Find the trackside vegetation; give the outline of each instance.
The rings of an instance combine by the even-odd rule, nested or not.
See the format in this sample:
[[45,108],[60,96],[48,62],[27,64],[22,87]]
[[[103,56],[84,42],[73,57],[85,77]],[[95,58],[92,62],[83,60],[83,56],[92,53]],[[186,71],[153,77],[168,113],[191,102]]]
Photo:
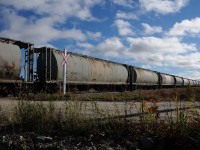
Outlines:
[[[27,95],[19,98],[19,100],[13,111],[12,117],[7,118],[0,106],[0,126],[1,124],[0,145],[9,146],[8,142],[6,140],[6,135],[9,134],[31,133],[48,136],[58,140],[58,137],[64,137],[68,135],[77,137],[81,136],[90,140],[90,143],[94,143],[103,139],[112,141],[125,149],[188,149],[200,149],[200,109],[194,107],[198,104],[199,98],[199,89],[188,86],[186,89],[174,89],[170,91],[161,90],[157,91],[140,91],[133,93],[126,93],[126,92],[114,94],[110,93],[97,95],[87,94],[81,98],[75,94],[69,94],[65,96],[60,94],[52,95],[42,93],[38,95]],[[109,111],[108,108],[101,108],[95,100],[123,101],[123,97],[127,101],[131,101],[141,102],[139,107],[136,108],[138,113],[146,113],[137,117],[129,118],[126,117],[133,108],[129,107],[123,110],[120,110],[116,104],[114,104],[114,113]],[[160,113],[160,101],[165,101],[169,101],[171,105],[175,106],[175,111],[173,112]],[[182,110],[179,104],[181,100],[187,101],[187,107],[192,109]],[[60,106],[57,106],[54,101],[63,99],[64,103]],[[70,149],[74,149],[73,143],[66,148]],[[123,111],[124,117],[116,118],[113,116],[120,116]],[[39,99],[43,99],[49,102],[39,101]],[[27,144],[29,143],[22,143],[23,146]],[[84,103],[86,101],[89,103]]]

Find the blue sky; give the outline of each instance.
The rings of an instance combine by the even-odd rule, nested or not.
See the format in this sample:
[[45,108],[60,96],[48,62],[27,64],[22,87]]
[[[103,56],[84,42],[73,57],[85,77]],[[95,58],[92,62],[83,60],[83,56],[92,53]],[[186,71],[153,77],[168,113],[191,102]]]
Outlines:
[[66,48],[70,51],[88,55],[113,61],[150,69],[162,72],[181,76],[194,79],[200,79],[200,13],[199,8],[200,4],[200,0],[31,0],[0,0],[0,36],[21,40],[35,43],[35,47],[48,46],[57,48],[62,50]]

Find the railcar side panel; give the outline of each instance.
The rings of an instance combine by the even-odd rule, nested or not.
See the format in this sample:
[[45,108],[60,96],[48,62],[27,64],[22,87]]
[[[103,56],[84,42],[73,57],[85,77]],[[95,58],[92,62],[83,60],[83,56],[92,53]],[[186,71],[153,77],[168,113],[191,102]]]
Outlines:
[[135,84],[148,85],[157,85],[158,83],[158,76],[156,72],[150,70],[146,70],[142,68],[134,68],[135,74]]
[[21,51],[19,47],[10,43],[10,44],[8,43],[0,42],[0,82],[6,82],[7,80],[10,81],[19,79],[22,65],[22,60]]
[[193,80],[189,79],[189,84],[192,86],[194,86]]
[[175,76],[175,84],[176,86],[180,86],[183,85],[183,79],[180,77]]
[[173,76],[161,73],[160,76],[161,74],[161,85],[174,85],[175,83],[175,78]]
[[[67,65],[67,83],[78,84],[126,84],[126,83],[128,76],[128,72],[126,68],[122,65],[117,63],[114,63],[93,58],[75,54],[73,53],[69,53],[69,56],[70,55],[68,59],[69,65]],[[47,62],[46,59],[46,53],[49,54],[45,50],[40,53],[38,60],[38,71],[42,71],[46,70],[45,67],[49,67],[53,70],[58,71],[56,72],[51,72],[51,74],[56,74],[56,78],[52,78],[52,79],[48,81],[62,81],[63,71],[63,67],[61,64],[63,60],[63,58],[60,51],[49,49],[51,50],[47,50],[52,52],[52,58],[56,58],[54,59],[47,59]],[[44,73],[38,73],[39,78],[43,79],[42,74]],[[48,64],[52,64],[50,65],[40,65],[45,63]],[[47,73],[47,78],[45,79],[48,79],[48,75]],[[57,69],[52,69],[55,68]]]
[[189,83],[189,79],[183,78],[184,82],[184,86],[187,86]]

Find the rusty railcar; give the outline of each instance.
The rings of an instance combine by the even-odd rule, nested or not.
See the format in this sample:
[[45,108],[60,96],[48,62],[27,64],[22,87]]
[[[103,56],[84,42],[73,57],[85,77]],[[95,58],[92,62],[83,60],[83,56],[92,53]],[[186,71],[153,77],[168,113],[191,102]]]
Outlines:
[[[34,71],[33,67],[34,61],[34,57],[33,59],[34,53],[33,45],[34,44],[21,41],[0,37],[0,95],[6,95],[9,93],[16,94],[17,92],[16,91],[21,87],[22,83],[26,82],[28,84],[32,84],[33,86],[34,75]],[[24,71],[24,78],[26,79],[22,79],[20,76],[22,68],[25,68]],[[25,65],[22,67],[22,61]],[[23,57],[22,55],[22,50],[24,55]]]
[[[94,86],[98,86],[102,85],[101,88],[102,86],[117,85],[122,86],[127,84],[128,72],[126,68],[123,64],[116,63],[100,59],[91,57],[69,52],[71,53],[67,53],[70,55],[68,59],[69,64],[67,67],[67,72],[66,76],[68,85],[76,85],[78,88],[78,85],[90,85],[90,87]],[[62,51],[51,48],[45,47],[41,48],[36,49],[38,54],[39,54],[37,62],[37,70],[39,81],[47,83],[55,83],[62,82],[63,76],[63,67],[61,64],[63,60],[63,56],[61,55]]]
[[175,84],[175,80],[174,76],[167,74],[161,73],[159,74],[160,76],[160,85],[164,86],[162,87],[170,86],[174,86]]
[[13,82],[16,80],[19,80],[21,70],[22,62],[21,52],[19,46],[11,44],[11,43],[0,42],[0,82],[6,82],[4,83]]
[[134,84],[139,85],[144,85],[148,86],[149,84],[149,86],[158,85],[158,81],[159,81],[157,73],[154,71],[142,68],[138,68],[134,67]]

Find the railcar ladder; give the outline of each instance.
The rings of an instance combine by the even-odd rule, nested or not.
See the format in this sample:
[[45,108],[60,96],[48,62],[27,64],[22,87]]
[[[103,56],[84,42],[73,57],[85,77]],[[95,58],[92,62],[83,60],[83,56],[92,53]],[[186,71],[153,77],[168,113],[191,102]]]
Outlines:
[[26,82],[33,82],[34,78],[34,48],[32,46],[28,46],[28,47],[25,51],[25,65],[26,69],[25,67],[26,73],[26,79],[25,77]]

